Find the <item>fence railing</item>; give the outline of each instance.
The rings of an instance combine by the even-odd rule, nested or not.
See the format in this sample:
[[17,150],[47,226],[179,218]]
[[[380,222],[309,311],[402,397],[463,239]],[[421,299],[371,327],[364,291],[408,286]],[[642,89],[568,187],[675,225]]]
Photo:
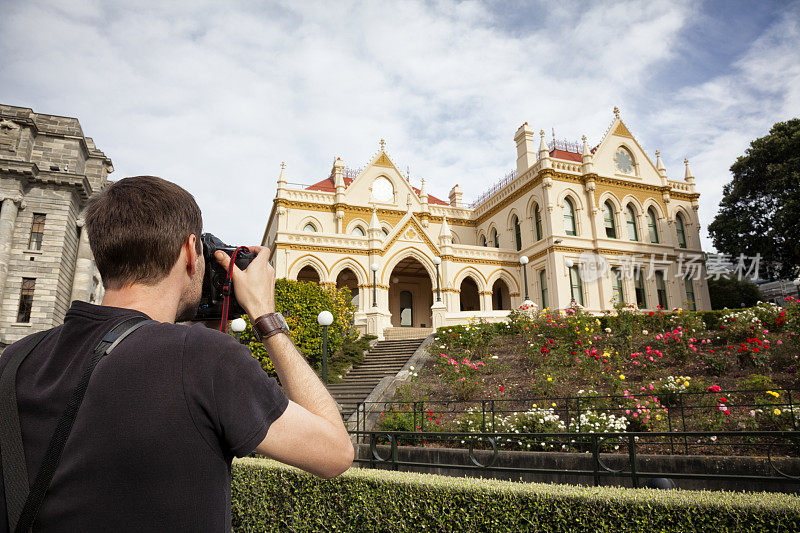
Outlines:
[[[600,478],[611,476],[629,478],[634,487],[639,487],[642,479],[665,478],[701,480],[758,481],[778,481],[795,485],[800,483],[800,431],[686,432],[628,432],[580,434],[548,433],[482,433],[446,432],[351,431],[358,441],[369,444],[369,456],[356,458],[356,462],[370,467],[427,469],[477,470],[483,472],[503,472],[511,474],[543,474],[561,476],[591,477],[595,486],[600,484]],[[768,468],[758,473],[721,473],[713,468],[706,472],[692,472],[661,468],[646,470],[641,468],[642,456],[660,447],[665,448],[667,442],[676,438],[693,442],[703,442],[708,446],[750,446],[756,448],[759,456],[766,456]],[[501,443],[510,439],[521,443],[527,441],[538,442],[548,450],[582,452],[581,458],[590,453],[591,462],[572,463],[573,468],[541,468],[520,466],[519,462],[498,464]],[[406,447],[430,446],[443,441],[457,442],[468,449],[467,462],[420,461],[419,448],[411,449]],[[430,458],[449,457],[445,454],[430,454]],[[645,463],[653,468],[653,460]]]
[[[419,432],[437,432],[455,427],[467,414],[481,423],[473,428],[481,433],[502,431],[497,422],[503,418],[534,409],[556,415],[564,426],[563,433],[571,434],[588,432],[581,415],[612,415],[618,418],[624,416],[630,428],[661,427],[674,437],[669,440],[669,454],[688,454],[690,445],[687,439],[680,439],[676,435],[694,431],[722,431],[759,429],[759,422],[770,425],[772,430],[797,431],[800,427],[800,405],[794,405],[800,396],[800,390],[776,387],[771,389],[728,389],[716,391],[671,391],[656,393],[652,391],[613,395],[593,395],[515,399],[492,398],[470,401],[433,400],[364,402],[357,406],[353,425],[349,428],[360,434],[365,434],[379,424],[385,416],[404,415],[412,430]],[[649,424],[636,421],[640,418],[651,417]],[[716,419],[717,427],[709,428],[711,419]],[[657,423],[652,423],[655,416],[661,417]]]

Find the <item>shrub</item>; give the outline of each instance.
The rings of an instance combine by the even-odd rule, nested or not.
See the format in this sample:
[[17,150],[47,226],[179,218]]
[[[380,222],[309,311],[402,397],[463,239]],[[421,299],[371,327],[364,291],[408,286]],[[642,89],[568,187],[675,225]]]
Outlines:
[[331,480],[323,480],[263,458],[234,461],[231,488],[232,527],[236,531],[258,532],[265,531],[502,531],[735,531],[739,532],[800,531],[800,500],[797,496],[777,493],[743,493],[678,490],[668,491],[516,482],[378,470],[353,469]]
[[[328,329],[328,344],[329,364],[333,366],[340,358],[336,354],[345,341],[357,338],[358,334],[352,324],[354,311],[349,289],[326,288],[314,283],[277,279],[275,286],[275,303],[276,311],[282,313],[290,329],[290,335],[295,345],[314,369],[321,370],[322,354],[322,328],[317,321],[317,315],[324,310],[330,311],[334,317],[334,322]],[[275,376],[274,368],[263,345],[254,335],[249,317],[245,316],[246,328],[242,333],[232,334],[243,344],[247,345],[264,370]]]

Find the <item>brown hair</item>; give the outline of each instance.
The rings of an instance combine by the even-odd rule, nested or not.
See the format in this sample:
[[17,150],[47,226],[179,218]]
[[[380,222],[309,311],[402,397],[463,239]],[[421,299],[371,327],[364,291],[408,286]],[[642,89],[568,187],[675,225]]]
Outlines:
[[191,234],[196,235],[196,252],[201,253],[202,216],[199,208],[191,194],[176,184],[154,176],[136,176],[122,179],[109,185],[89,201],[84,216],[91,249],[105,288],[117,289],[136,282],[151,286],[166,277],[178,259],[181,248]]

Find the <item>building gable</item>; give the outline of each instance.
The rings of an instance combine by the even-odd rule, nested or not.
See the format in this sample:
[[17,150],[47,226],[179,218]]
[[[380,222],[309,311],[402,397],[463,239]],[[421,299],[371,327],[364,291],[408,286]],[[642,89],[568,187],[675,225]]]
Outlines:
[[[628,128],[616,112],[615,117],[605,136],[594,151],[592,159],[594,170],[600,176],[617,178],[623,180],[629,180],[656,186],[662,186],[662,180],[654,164],[647,155]],[[629,155],[632,166],[626,168],[626,151]],[[623,148],[625,152],[621,152],[619,148]],[[617,161],[619,155],[621,161]]]

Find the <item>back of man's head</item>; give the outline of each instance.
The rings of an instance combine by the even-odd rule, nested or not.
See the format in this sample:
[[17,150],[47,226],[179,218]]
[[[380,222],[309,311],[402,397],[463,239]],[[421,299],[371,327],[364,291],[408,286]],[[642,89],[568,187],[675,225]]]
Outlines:
[[193,196],[178,185],[157,177],[149,176],[136,176],[122,179],[112,183],[90,200],[85,212],[85,225],[94,258],[106,289],[118,289],[134,283],[154,285],[166,277],[180,256],[181,247],[192,233],[196,236],[196,251],[201,254],[202,216]]

